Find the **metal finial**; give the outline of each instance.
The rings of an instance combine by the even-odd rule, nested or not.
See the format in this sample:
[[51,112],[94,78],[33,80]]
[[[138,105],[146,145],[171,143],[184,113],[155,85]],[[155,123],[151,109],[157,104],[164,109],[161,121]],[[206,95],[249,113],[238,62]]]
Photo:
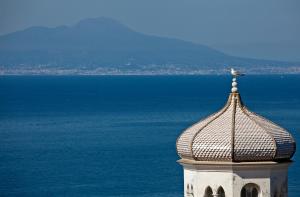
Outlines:
[[233,78],[232,81],[232,87],[231,91],[232,93],[236,93],[238,92],[237,83],[237,77],[242,76],[244,76],[244,74],[237,71],[235,69],[231,68],[231,74]]
[[234,93],[238,92],[237,84],[236,79],[236,77],[233,77],[232,82],[232,87],[231,92]]

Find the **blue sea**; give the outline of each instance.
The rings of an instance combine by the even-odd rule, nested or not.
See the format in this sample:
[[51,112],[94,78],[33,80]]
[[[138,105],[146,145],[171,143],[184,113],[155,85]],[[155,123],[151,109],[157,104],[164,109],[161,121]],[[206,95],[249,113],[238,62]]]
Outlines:
[[[224,105],[230,92],[231,84],[231,76],[0,76],[0,196],[70,196],[74,197],[91,196],[126,197],[136,196],[143,197],[183,197],[183,175],[182,167],[176,162],[178,158],[175,146],[176,139],[183,130],[200,119],[216,111]],[[274,121],[287,129],[292,133],[296,140],[300,142],[300,75],[295,75],[275,76],[246,76],[239,79],[239,89],[244,103],[252,110]],[[300,189],[300,163],[299,150],[293,158],[294,161],[289,170],[289,197],[299,197]]]

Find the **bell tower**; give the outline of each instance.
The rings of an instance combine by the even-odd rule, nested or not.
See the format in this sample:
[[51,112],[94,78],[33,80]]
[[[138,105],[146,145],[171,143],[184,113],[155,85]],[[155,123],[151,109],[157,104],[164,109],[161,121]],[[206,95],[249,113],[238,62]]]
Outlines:
[[223,108],[217,112],[198,122],[185,130],[178,138],[176,144],[177,152],[181,159],[178,162],[183,166],[184,174],[184,197],[247,197],[288,197],[287,183],[288,179],[287,174],[291,159],[296,149],[295,141],[290,133],[276,124],[250,111],[243,103],[237,87],[237,77],[243,75],[232,68],[231,73],[233,77],[231,91],[227,102]]

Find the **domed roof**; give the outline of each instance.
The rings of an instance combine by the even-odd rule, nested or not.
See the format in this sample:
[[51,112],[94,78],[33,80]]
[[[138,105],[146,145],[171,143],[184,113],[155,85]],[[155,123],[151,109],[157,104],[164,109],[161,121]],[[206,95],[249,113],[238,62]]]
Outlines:
[[294,139],[289,132],[272,122],[250,111],[244,106],[239,93],[237,91],[236,83],[234,77],[232,91],[225,106],[219,111],[198,122],[187,129],[178,137],[176,145],[178,154],[181,158],[200,161],[230,161],[234,162],[253,161],[266,161],[287,160],[291,158],[295,152],[296,146]]

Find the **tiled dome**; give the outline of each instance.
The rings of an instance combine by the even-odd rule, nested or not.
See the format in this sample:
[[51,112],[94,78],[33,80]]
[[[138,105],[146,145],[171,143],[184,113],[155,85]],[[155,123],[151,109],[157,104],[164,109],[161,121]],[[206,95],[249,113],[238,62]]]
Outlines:
[[270,121],[248,110],[243,104],[240,96],[238,92],[236,87],[230,95],[226,104],[221,110],[198,122],[187,129],[178,137],[176,146],[180,158],[201,161],[231,161],[235,162],[252,161],[266,161],[287,160],[291,158],[295,152],[296,146],[294,139],[289,132]]

